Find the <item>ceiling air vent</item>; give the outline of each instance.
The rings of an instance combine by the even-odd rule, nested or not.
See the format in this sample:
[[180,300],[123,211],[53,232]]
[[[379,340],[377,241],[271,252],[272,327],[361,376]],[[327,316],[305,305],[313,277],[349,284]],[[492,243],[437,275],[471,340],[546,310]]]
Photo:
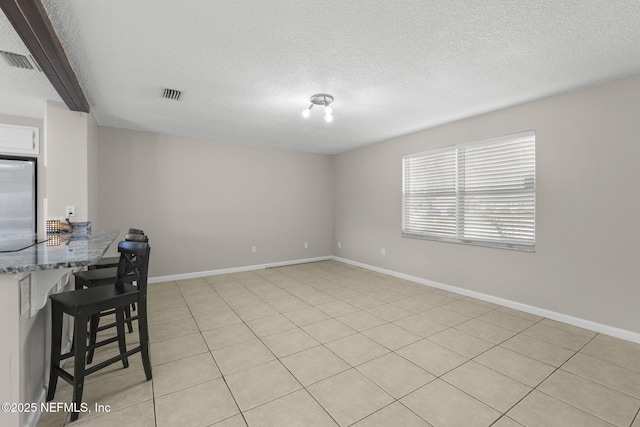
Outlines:
[[0,51],[0,56],[2,56],[9,66],[15,67],[23,69],[32,69],[37,68],[39,71],[39,68],[31,58],[31,60],[27,57],[23,55],[18,54],[4,51]]
[[179,100],[182,92],[178,90],[170,89],[164,89],[162,97],[166,99],[175,100]]

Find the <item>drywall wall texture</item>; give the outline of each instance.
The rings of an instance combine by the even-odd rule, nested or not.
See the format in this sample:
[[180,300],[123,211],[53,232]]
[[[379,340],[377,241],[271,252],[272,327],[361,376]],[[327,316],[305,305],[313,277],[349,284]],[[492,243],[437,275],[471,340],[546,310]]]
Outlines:
[[[47,189],[46,193],[47,203],[46,219],[62,219],[67,217],[66,207],[72,205],[76,207],[76,216],[69,219],[73,221],[91,221],[97,212],[90,212],[89,193],[89,184],[95,182],[95,162],[89,158],[89,149],[95,145],[95,133],[90,130],[95,126],[95,121],[90,114],[69,110],[64,103],[53,101],[47,101],[44,122],[45,153],[47,174]],[[92,206],[96,206],[97,202],[93,201]]]
[[[640,133],[640,76],[634,76],[457,122],[336,155],[334,161],[334,252],[336,256],[545,309],[630,331],[640,332],[640,273],[639,227],[640,203],[637,187],[640,182],[640,145],[637,140]],[[401,237],[401,175],[402,155],[450,145],[486,139],[531,129],[536,131],[537,198],[536,203],[536,252],[532,253],[405,238]],[[342,250],[335,247],[339,240],[342,244]],[[386,255],[381,256],[381,248],[386,248]]]
[[[152,246],[150,276],[156,277],[240,267],[331,255],[332,217],[332,158],[324,155],[217,142],[145,132],[98,127],[100,222],[102,229],[116,228],[125,231],[130,227],[141,228],[149,235]],[[252,246],[256,246],[256,253],[252,253]]]

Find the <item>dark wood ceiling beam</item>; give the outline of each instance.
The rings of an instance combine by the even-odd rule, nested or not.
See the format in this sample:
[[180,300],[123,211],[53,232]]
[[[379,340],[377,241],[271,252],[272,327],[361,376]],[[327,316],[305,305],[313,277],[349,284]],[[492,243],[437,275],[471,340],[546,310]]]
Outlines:
[[69,109],[76,111],[89,112],[90,108],[62,46],[55,32],[40,0],[0,0],[0,6],[7,17],[29,50],[31,54]]

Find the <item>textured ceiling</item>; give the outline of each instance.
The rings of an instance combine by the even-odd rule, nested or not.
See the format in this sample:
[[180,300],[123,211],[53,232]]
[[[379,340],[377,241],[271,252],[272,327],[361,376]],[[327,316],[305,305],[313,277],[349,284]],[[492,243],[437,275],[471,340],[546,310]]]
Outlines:
[[[640,1],[594,0],[463,1],[447,0],[301,0],[241,1],[193,0],[186,2],[163,0],[42,0],[100,125],[325,153],[335,153],[440,124],[611,79],[640,72]],[[311,95],[322,92],[334,95],[334,121],[326,124],[316,106],[308,120],[300,117]],[[184,91],[179,102],[159,98],[164,87]]]
[[[10,67],[4,59],[0,59],[0,114],[42,118],[45,110],[44,99],[62,101],[49,82],[45,74],[35,69],[29,70]],[[15,31],[4,13],[0,12],[0,50],[23,55],[29,57],[29,51]]]

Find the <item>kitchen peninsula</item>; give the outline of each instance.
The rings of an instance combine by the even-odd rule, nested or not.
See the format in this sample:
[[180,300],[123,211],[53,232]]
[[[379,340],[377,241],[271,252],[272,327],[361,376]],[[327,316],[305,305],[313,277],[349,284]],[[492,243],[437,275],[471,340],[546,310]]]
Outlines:
[[[4,340],[0,354],[0,378],[4,378],[0,390],[0,401],[19,404],[36,403],[38,408],[45,399],[48,364],[50,315],[47,295],[65,290],[72,279],[72,273],[98,261],[120,233],[116,230],[50,236],[46,239],[35,240],[33,245],[17,251],[0,253],[0,333]],[[0,413],[0,426],[16,426],[35,425],[38,416],[38,412],[4,412]]]

